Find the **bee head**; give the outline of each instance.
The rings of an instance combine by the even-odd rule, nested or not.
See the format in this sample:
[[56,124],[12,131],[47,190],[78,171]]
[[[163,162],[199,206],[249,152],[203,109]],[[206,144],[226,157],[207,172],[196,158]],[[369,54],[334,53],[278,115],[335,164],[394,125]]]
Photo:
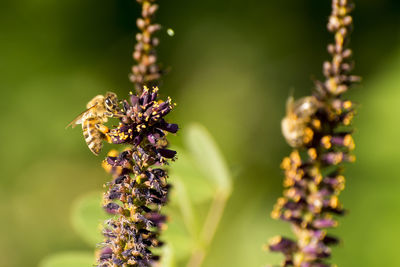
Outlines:
[[116,94],[111,92],[107,92],[106,96],[105,97],[104,103],[107,110],[107,111],[112,112],[116,112],[114,111],[118,110],[118,101],[117,96]]

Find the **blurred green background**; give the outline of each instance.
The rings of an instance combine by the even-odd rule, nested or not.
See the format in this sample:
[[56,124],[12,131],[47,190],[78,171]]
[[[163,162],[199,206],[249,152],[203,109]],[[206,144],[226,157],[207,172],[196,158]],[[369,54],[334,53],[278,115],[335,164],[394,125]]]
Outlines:
[[[207,127],[218,143],[234,176],[234,190],[204,266],[258,266],[279,262],[280,256],[262,251],[262,245],[273,235],[291,233],[287,223],[274,221],[268,216],[276,199],[281,193],[283,176],[279,167],[281,159],[291,151],[280,135],[280,120],[283,116],[286,98],[292,88],[296,97],[309,94],[313,78],[321,78],[321,64],[328,57],[325,46],[332,38],[324,28],[330,11],[330,1],[207,0],[199,1],[162,1],[157,20],[165,27],[161,33],[160,62],[172,67],[161,88],[163,97],[169,95],[179,104],[169,119],[180,123],[181,131],[173,141],[175,145],[181,146],[186,124],[198,121]],[[72,0],[64,1],[42,0],[1,0],[0,5],[0,82],[2,99],[3,123],[1,127],[0,232],[0,267],[35,266],[45,256],[59,251],[92,249],[73,231],[69,218],[72,201],[86,192],[100,190],[108,178],[99,165],[104,155],[94,157],[84,144],[80,129],[68,130],[63,129],[84,107],[93,96],[111,90],[122,96],[132,89],[127,77],[132,63],[131,56],[136,29],[135,20],[139,13],[139,6],[132,0]],[[358,161],[347,168],[347,187],[341,198],[349,212],[335,231],[344,241],[333,253],[333,262],[343,267],[366,266],[400,266],[397,248],[400,232],[400,171],[397,167],[400,160],[400,2],[396,0],[361,0],[354,13],[355,29],[352,40],[356,64],[355,73],[364,77],[363,83],[347,95],[361,105],[355,124]],[[166,28],[173,28],[176,34],[173,38],[166,34]]]

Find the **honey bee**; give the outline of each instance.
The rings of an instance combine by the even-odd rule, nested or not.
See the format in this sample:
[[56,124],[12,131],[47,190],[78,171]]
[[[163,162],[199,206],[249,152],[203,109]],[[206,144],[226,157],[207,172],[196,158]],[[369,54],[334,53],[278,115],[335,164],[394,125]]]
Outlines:
[[102,141],[103,140],[110,142],[111,140],[108,134],[109,128],[103,124],[111,117],[119,117],[118,113],[119,109],[118,104],[118,100],[116,94],[111,92],[107,92],[105,96],[101,95],[97,95],[91,100],[87,104],[87,109],[74,119],[66,128],[70,126],[74,127],[79,124],[82,124],[83,135],[87,144],[89,148],[95,155],[99,154],[103,146]]
[[293,147],[296,148],[300,147],[308,143],[312,140],[313,136],[313,130],[307,126],[310,121],[311,121],[311,117],[315,114],[318,109],[320,105],[317,99],[313,96],[304,97],[296,101],[291,95],[287,100],[286,107],[286,117],[282,120],[281,125],[282,132],[288,144]]

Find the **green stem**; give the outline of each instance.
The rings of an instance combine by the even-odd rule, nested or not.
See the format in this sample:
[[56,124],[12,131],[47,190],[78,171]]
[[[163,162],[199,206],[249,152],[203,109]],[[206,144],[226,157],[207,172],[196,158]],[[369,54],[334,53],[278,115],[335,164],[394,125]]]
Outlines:
[[174,185],[175,185],[176,192],[179,197],[180,201],[179,200],[178,205],[182,214],[184,223],[190,234],[193,240],[197,238],[196,233],[197,225],[191,201],[187,193],[185,186],[182,181],[178,178],[176,176]]
[[199,244],[193,251],[190,259],[188,262],[187,267],[200,267],[202,264],[206,255],[208,248],[212,241],[215,235],[218,226],[221,220],[227,201],[229,197],[229,193],[223,190],[217,190],[210,208],[201,233],[199,240]]

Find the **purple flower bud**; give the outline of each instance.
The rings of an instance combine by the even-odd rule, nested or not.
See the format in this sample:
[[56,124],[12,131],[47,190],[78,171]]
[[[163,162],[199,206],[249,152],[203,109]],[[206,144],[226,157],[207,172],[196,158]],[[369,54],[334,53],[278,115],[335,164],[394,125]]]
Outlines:
[[176,151],[168,149],[157,149],[161,156],[165,158],[174,158],[176,154]]
[[150,143],[154,145],[156,144],[156,140],[154,135],[150,133],[150,134],[147,135],[147,137]]
[[112,252],[111,248],[107,247],[103,249],[102,250],[100,254],[100,257],[99,258],[101,262],[110,260],[112,257]]
[[151,224],[155,225],[160,228],[165,222],[166,220],[166,216],[163,215],[155,212],[151,212],[153,213],[149,213],[145,216],[153,223]]
[[139,102],[139,97],[136,97],[138,96],[132,94],[130,98],[130,99],[132,106],[136,106]]
[[151,100],[152,102],[155,101],[158,95],[157,92],[153,91],[153,93],[151,95]]
[[124,176],[120,176],[118,177],[114,180],[114,184],[120,184],[124,181],[126,177]]
[[278,251],[284,253],[284,254],[293,252],[294,251],[297,249],[297,244],[293,241],[287,238],[282,237],[278,236],[270,240],[269,247],[270,250],[273,251]]
[[118,266],[122,266],[124,263],[124,261],[122,259],[114,258],[113,261],[114,264]]
[[164,122],[164,123],[160,125],[162,126],[160,128],[167,131],[172,133],[176,133],[177,132],[179,128],[177,124],[168,123]]
[[313,222],[313,225],[314,227],[319,229],[324,228],[336,227],[337,225],[336,221],[332,220],[334,219],[324,218],[326,219],[318,219]]
[[119,212],[120,206],[118,204],[114,203],[110,202],[112,203],[109,203],[105,206],[104,207],[105,211],[110,214],[117,214]]
[[143,138],[142,135],[139,135],[135,136],[135,137],[133,141],[133,144],[136,146],[138,146],[141,142]]

